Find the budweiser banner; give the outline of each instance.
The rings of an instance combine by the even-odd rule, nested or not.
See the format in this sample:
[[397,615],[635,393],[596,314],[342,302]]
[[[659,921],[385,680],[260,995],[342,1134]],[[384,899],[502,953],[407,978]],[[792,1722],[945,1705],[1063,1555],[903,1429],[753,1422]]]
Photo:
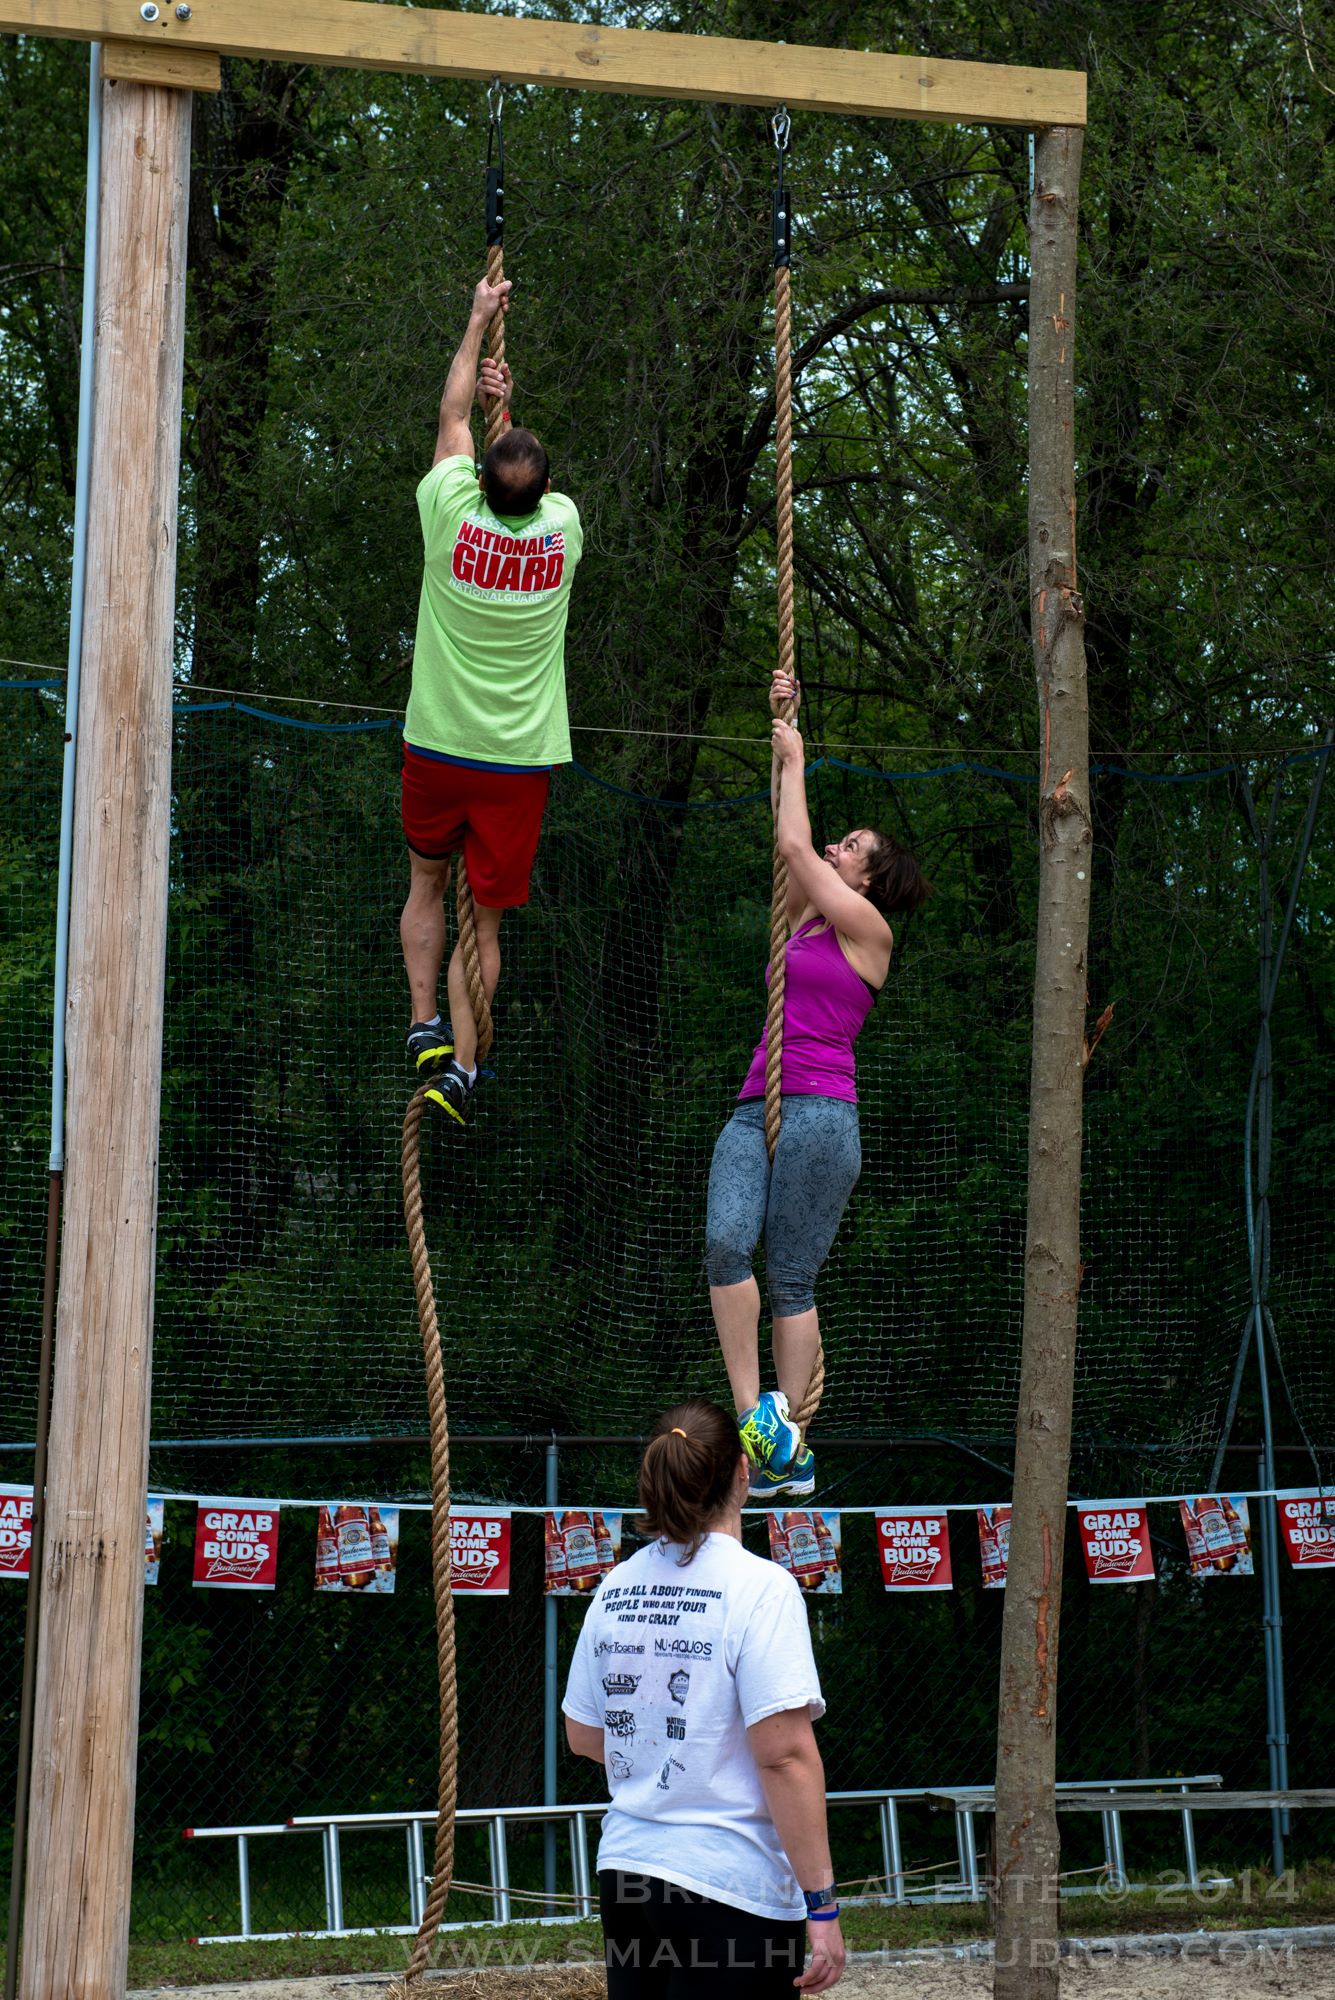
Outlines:
[[1278,1495],[1279,1520],[1290,1559],[1295,1569],[1310,1570],[1325,1568],[1335,1569],[1335,1492],[1319,1493],[1315,1490],[1286,1489]]
[[1149,1538],[1146,1506],[1142,1501],[1110,1501],[1084,1504],[1079,1509],[1080,1534],[1088,1577],[1094,1583],[1112,1583],[1153,1579],[1155,1573]]
[[330,1500],[318,1508],[315,1567],[315,1588],[320,1593],[392,1594],[396,1583],[399,1531],[399,1509],[374,1503]]
[[840,1517],[838,1513],[819,1510],[771,1510],[767,1514],[771,1558],[793,1574],[804,1592],[812,1594],[840,1594],[842,1586]]
[[145,1526],[145,1586],[155,1586],[158,1581],[162,1543],[164,1536],[164,1501],[162,1497],[149,1495],[146,1503]]
[[193,1583],[196,1587],[227,1588],[239,1590],[273,1590],[276,1580],[280,1509],[277,1503],[252,1500],[201,1500],[197,1504]]
[[510,1590],[511,1520],[508,1510],[490,1509],[451,1510],[451,1573],[453,1594],[481,1594],[508,1595]]
[[620,1556],[622,1513],[575,1509],[545,1514],[545,1595],[566,1597],[587,1595],[595,1589],[602,1576],[608,1574]]
[[1008,1561],[1011,1507],[1008,1503],[989,1507],[979,1507],[977,1513],[983,1588],[1000,1589],[1005,1587]]
[[1182,1498],[1179,1504],[1187,1546],[1191,1575],[1204,1577],[1224,1574],[1253,1575],[1248,1503],[1246,1497],[1226,1494]]
[[884,1586],[889,1591],[945,1591],[953,1588],[947,1513],[934,1514],[928,1509],[897,1508],[877,1511],[877,1534]]
[[0,1576],[26,1580],[30,1572],[32,1501],[32,1487],[0,1484]]

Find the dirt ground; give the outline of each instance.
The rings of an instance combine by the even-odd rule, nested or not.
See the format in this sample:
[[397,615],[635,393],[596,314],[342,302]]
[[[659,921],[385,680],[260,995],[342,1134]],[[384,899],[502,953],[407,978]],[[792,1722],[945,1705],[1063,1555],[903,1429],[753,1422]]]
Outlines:
[[[1299,2000],[1335,2000],[1335,1948],[1312,1949],[1280,1932],[1258,1943],[1235,1937],[1197,1934],[1173,1939],[1171,1952],[1163,1949],[1164,1940],[1120,1940],[1120,1951],[1074,1949],[1063,1961],[1061,1986],[1064,2000]],[[991,1990],[990,1960],[921,1953],[894,1955],[893,1963],[872,1955],[852,1959],[836,1991],[842,2000],[986,2000]],[[602,2000],[606,1990],[599,1971],[583,1967],[539,1970],[471,1971],[438,1975],[431,1983],[443,2000]],[[388,1990],[388,1979],[364,1975],[188,1989],[154,1989],[129,1996],[129,2000],[379,2000]]]

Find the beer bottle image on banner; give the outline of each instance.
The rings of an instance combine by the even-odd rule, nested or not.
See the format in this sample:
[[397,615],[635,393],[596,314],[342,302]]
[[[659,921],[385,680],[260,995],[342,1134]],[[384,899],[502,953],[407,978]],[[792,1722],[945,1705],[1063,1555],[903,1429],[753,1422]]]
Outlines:
[[982,1582],[984,1589],[1005,1587],[1005,1568],[1001,1563],[994,1526],[987,1509],[978,1509]]
[[375,1563],[366,1508],[349,1503],[341,1503],[337,1510],[335,1521],[340,1581],[345,1589],[361,1589],[370,1584],[375,1575]]
[[570,1589],[581,1594],[592,1591],[599,1581],[601,1570],[592,1519],[585,1510],[570,1510],[564,1514],[562,1523],[567,1577]]
[[1197,1497],[1196,1514],[1199,1532],[1203,1541],[1205,1554],[1220,1572],[1232,1567],[1235,1556],[1233,1536],[1218,1496],[1211,1495]]
[[567,1571],[565,1545],[557,1517],[550,1511],[544,1516],[545,1570],[544,1593],[551,1595],[567,1595]]
[[1209,1568],[1209,1557],[1199,1520],[1190,1500],[1184,1499],[1179,1502],[1187,1546],[1190,1572],[1193,1576],[1201,1574]]
[[781,1525],[787,1541],[791,1571],[804,1590],[811,1590],[821,1581],[825,1570],[811,1513],[804,1510],[794,1510],[783,1514]]
[[792,1573],[792,1562],[788,1538],[776,1511],[769,1511],[767,1521],[771,1558],[785,1570]]
[[1232,1566],[1236,1574],[1250,1575],[1254,1573],[1250,1543],[1249,1514],[1247,1499],[1240,1497],[1235,1504],[1232,1496],[1226,1494],[1221,1496],[1223,1508],[1233,1542],[1235,1561]]
[[328,1505],[322,1504],[318,1511],[316,1553],[316,1588],[326,1590],[340,1588],[338,1545]]
[[605,1574],[615,1566],[616,1556],[612,1537],[603,1514],[595,1510],[593,1517],[593,1528],[598,1559],[601,1572]]
[[372,1506],[369,1511],[369,1524],[374,1564],[378,1573],[388,1573],[392,1567],[392,1557],[390,1539],[378,1507]]

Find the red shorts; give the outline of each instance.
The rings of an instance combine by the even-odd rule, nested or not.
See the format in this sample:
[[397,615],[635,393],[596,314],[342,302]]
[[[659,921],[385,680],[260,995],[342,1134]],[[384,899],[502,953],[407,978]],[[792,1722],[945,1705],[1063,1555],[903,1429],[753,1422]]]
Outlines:
[[517,772],[474,768],[421,755],[405,743],[402,772],[402,825],[409,848],[424,859],[439,860],[462,850],[475,900],[485,907],[504,908],[525,904],[550,783],[549,769]]

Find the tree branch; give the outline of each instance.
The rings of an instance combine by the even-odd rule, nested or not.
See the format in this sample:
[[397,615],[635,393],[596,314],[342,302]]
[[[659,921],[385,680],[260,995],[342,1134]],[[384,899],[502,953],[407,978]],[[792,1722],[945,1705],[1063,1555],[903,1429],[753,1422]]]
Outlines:
[[[1024,280],[977,287],[950,287],[930,289],[882,288],[866,292],[839,309],[802,344],[793,351],[793,380],[817,354],[869,313],[888,308],[968,307],[1004,304],[1028,299],[1029,285]],[[747,435],[745,450],[757,457],[773,425],[775,396],[771,390],[760,406]]]

